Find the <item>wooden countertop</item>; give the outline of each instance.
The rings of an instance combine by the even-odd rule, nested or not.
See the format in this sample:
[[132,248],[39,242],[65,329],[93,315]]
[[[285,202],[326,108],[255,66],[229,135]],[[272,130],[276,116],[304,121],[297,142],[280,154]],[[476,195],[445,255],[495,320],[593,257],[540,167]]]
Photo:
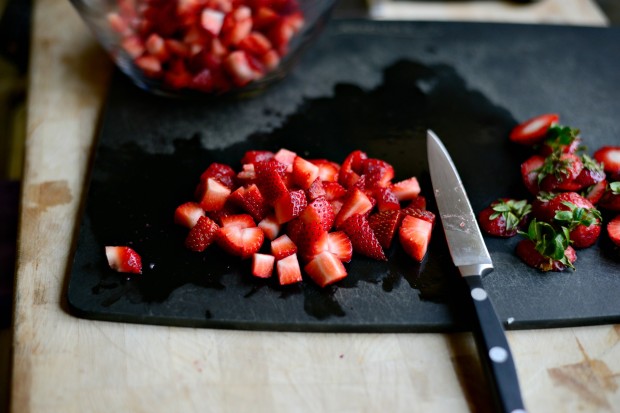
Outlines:
[[[111,69],[109,61],[66,0],[36,0],[35,7],[28,112],[26,164],[24,174],[17,274],[11,411],[15,413],[54,412],[285,412],[294,411],[389,412],[410,411],[445,412],[492,411],[471,334],[318,334],[253,332],[163,327],[91,321],[71,317],[64,307],[64,292],[77,224],[77,219],[99,119]],[[530,412],[617,412],[620,405],[620,326],[607,326],[512,332],[507,333],[515,357],[525,400]],[[582,16],[582,23],[604,25],[606,21],[598,9],[587,1],[549,0],[538,3],[563,3],[558,15]],[[541,15],[531,21],[545,21]],[[447,12],[444,17],[459,17]]]

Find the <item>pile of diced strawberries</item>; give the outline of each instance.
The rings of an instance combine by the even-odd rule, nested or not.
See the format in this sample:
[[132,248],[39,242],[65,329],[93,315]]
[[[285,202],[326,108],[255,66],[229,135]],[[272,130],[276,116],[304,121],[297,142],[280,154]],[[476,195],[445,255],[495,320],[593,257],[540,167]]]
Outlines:
[[304,17],[296,0],[117,0],[117,8],[107,15],[108,24],[119,36],[121,51],[132,59],[133,63],[148,78],[161,81],[164,87],[173,90],[187,89],[210,93],[221,93],[257,80],[276,68],[289,50],[290,40],[304,27]]
[[211,245],[215,245],[231,255],[252,260],[251,272],[254,277],[268,278],[276,273],[281,286],[302,281],[304,273],[321,287],[337,282],[348,275],[344,263],[349,263],[355,253],[379,260],[386,260],[386,253],[397,233],[404,251],[419,262],[426,255],[436,215],[426,209],[426,200],[420,193],[420,187],[416,176],[394,183],[394,168],[385,161],[368,157],[364,152],[357,150],[348,155],[341,165],[325,159],[306,159],[289,150],[282,149],[275,153],[261,150],[246,152],[241,161],[242,167],[237,172],[230,166],[219,163],[211,163],[202,174],[195,192],[195,200],[178,206],[174,215],[175,223],[190,228],[184,244],[191,251],[201,252]]

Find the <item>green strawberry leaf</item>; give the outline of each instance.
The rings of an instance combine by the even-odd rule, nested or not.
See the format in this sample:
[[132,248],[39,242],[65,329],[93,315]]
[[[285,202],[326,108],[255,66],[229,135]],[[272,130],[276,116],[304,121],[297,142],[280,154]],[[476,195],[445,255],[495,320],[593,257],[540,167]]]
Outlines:
[[525,216],[531,212],[531,205],[525,200],[521,200],[519,201],[510,199],[506,200],[499,199],[492,207],[493,211],[495,211],[489,218],[492,220],[502,216],[504,217],[506,224],[506,229],[510,231],[518,227]]
[[609,187],[613,195],[620,195],[620,181],[616,181],[609,184]]

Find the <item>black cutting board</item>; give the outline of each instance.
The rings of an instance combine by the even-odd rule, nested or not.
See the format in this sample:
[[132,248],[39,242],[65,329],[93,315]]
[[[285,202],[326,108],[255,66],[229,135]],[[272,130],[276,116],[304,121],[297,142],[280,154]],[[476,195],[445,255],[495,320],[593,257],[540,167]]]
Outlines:
[[[434,128],[452,155],[476,212],[500,196],[527,196],[519,178],[519,164],[530,155],[529,150],[512,145],[506,137],[517,122],[541,113],[558,112],[563,123],[580,128],[586,144],[592,149],[620,142],[620,31],[616,29],[551,26],[416,22],[333,21],[286,79],[254,97],[196,101],[166,99],[146,94],[118,73],[112,83],[105,112],[68,287],[69,309],[77,316],[106,320],[202,327],[304,331],[459,331],[469,327],[469,313],[463,306],[461,283],[450,261],[441,226],[436,226],[428,255],[420,265],[410,260],[398,246],[391,249],[387,263],[356,257],[348,267],[348,278],[323,290],[308,282],[282,288],[273,280],[254,280],[249,274],[249,262],[225,256],[216,246],[201,254],[187,252],[181,244],[187,231],[171,223],[174,207],[190,199],[200,174],[213,161],[238,165],[245,150],[287,148],[307,157],[340,161],[356,148],[394,164],[398,179],[418,176],[432,211],[434,206],[426,159],[425,129]],[[579,252],[576,272],[542,273],[525,266],[513,253],[517,240],[486,239],[496,270],[483,279],[501,318],[509,329],[554,327],[619,322],[620,318],[620,253],[604,234],[595,247]],[[108,269],[104,253],[104,245],[131,245],[144,257],[144,275],[129,278]]]

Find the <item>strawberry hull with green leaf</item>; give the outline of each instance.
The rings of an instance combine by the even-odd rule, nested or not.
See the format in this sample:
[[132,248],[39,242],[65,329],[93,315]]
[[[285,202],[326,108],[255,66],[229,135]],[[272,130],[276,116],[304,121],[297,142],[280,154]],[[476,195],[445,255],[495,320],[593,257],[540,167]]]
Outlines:
[[508,198],[503,198],[493,202],[489,207],[487,207],[479,213],[479,222],[483,231],[491,235],[499,237],[511,237],[517,234],[518,230],[526,223],[528,215],[531,211],[531,205],[525,200],[516,200]]
[[562,271],[568,268],[574,268],[573,264],[577,258],[575,251],[570,245],[569,231],[566,228],[556,229],[548,223],[538,221],[534,218],[530,223],[527,232],[522,232],[526,239],[521,240],[517,245],[516,250],[516,254],[527,264],[544,272],[551,271]]

